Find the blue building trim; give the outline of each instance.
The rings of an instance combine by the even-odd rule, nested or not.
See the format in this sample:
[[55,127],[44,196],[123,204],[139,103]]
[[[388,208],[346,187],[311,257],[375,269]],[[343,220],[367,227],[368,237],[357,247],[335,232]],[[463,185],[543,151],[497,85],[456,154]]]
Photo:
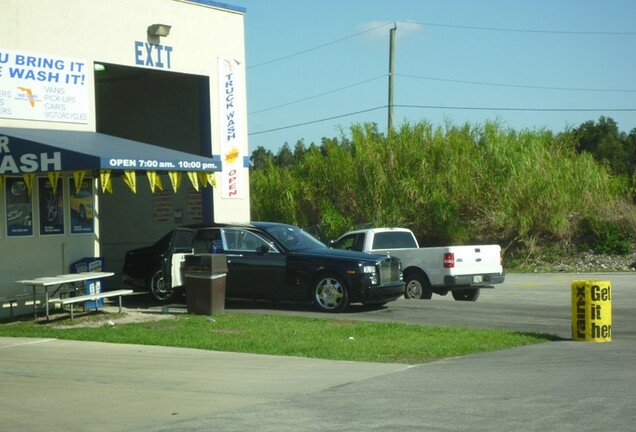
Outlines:
[[246,8],[232,5],[225,3],[218,2],[213,0],[187,0],[193,3],[197,3],[208,6],[221,8],[238,12],[242,13],[246,13]]

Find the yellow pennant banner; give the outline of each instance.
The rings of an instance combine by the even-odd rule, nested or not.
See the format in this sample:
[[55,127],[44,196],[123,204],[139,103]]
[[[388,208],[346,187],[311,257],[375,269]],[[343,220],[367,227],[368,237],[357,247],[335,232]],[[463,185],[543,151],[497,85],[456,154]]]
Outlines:
[[192,185],[196,191],[199,191],[199,186],[198,177],[196,172],[189,172],[187,173]]
[[80,171],[74,171],[73,173],[75,188],[76,194],[79,194],[83,180],[86,174],[86,170],[82,170]]
[[155,171],[148,171],[146,172],[150,187],[152,193],[154,193],[155,192],[156,180],[157,175]]
[[216,177],[214,172],[206,172],[205,175],[206,175],[208,184],[213,188],[216,188]]
[[31,194],[34,178],[35,180],[35,174],[33,173],[25,173],[24,175],[23,173],[23,178],[26,184],[27,190],[28,195],[30,196]]
[[168,175],[172,184],[173,190],[176,194],[180,186],[182,177],[182,173],[180,172],[168,172]]
[[198,182],[199,180],[200,185],[204,188],[208,186],[208,179],[205,172],[197,172]]
[[48,175],[49,182],[51,183],[53,194],[55,197],[57,194],[57,190],[58,180],[60,176],[60,172],[49,172]]
[[130,189],[133,193],[136,193],[136,175],[135,171],[124,171],[124,179],[123,177],[124,182]]
[[155,184],[158,189],[162,191],[164,190],[164,188],[162,182],[161,177],[158,173],[155,179]]
[[160,176],[154,171],[147,171],[146,173],[149,181],[150,187],[153,194],[155,191],[155,187],[159,188],[162,192],[163,191],[163,187]]
[[203,187],[211,186],[213,188],[217,187],[216,186],[216,181],[214,172],[198,172],[198,179],[200,183]]
[[108,192],[112,194],[111,170],[100,170],[100,181],[102,192],[103,193]]

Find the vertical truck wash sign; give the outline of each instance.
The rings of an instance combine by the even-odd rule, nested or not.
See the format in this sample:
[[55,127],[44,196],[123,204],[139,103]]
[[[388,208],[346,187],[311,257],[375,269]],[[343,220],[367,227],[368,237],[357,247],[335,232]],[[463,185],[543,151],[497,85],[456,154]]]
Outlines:
[[220,148],[222,160],[221,183],[221,197],[226,199],[243,198],[245,193],[245,178],[243,166],[243,150],[245,146],[243,134],[245,122],[244,115],[242,77],[239,63],[235,59],[218,58],[219,106],[219,118]]
[[572,339],[576,341],[606,342],[611,341],[612,309],[611,306],[611,286],[609,281],[596,281],[574,280],[572,284]]

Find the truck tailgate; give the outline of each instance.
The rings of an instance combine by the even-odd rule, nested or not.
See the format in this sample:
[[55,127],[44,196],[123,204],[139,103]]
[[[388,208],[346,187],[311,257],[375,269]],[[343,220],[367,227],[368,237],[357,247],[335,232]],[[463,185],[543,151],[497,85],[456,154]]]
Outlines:
[[449,274],[454,275],[466,275],[473,274],[477,275],[498,273],[502,273],[501,256],[501,248],[497,245],[485,245],[481,246],[453,246],[448,248],[448,252],[453,254],[454,262],[454,267],[448,267]]

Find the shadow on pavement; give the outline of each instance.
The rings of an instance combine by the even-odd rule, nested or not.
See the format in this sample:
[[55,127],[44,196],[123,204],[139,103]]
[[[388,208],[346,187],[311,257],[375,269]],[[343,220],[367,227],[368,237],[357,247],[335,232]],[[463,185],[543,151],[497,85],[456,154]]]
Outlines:
[[[254,311],[258,310],[271,311],[302,312],[311,313],[320,313],[329,316],[337,315],[319,311],[310,303],[282,301],[258,300],[232,299],[226,299],[225,306],[225,311],[239,310]],[[140,293],[123,298],[123,306],[127,308],[154,310],[160,310],[163,308],[187,310],[185,295],[180,295],[175,299],[169,303],[161,303],[156,300],[148,293]],[[351,304],[345,313],[361,313],[386,309],[386,306],[377,306],[357,304]]]

